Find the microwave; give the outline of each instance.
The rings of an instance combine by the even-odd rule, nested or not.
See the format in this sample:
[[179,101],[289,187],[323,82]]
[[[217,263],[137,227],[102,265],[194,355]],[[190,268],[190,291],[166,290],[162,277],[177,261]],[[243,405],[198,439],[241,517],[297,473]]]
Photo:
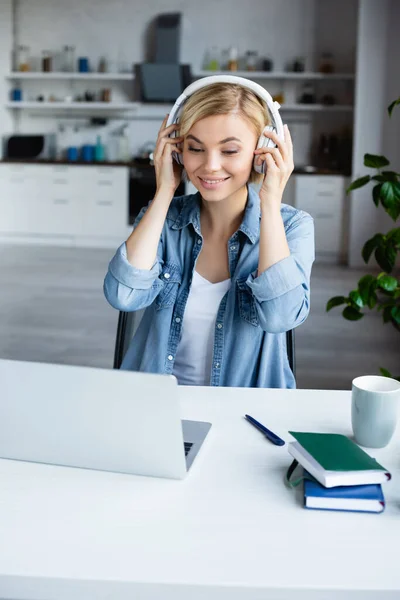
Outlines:
[[10,159],[16,159],[27,160],[31,159],[40,160],[54,160],[56,157],[56,134],[42,134],[44,135],[32,134],[23,135],[21,134],[17,134],[15,135],[7,136],[3,138],[3,157]]

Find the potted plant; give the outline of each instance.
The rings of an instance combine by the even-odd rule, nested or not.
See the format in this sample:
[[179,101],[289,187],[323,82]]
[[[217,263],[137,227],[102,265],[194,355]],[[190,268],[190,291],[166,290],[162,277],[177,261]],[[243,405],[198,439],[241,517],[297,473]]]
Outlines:
[[[326,307],[327,312],[338,305],[345,305],[342,314],[345,319],[352,321],[356,321],[363,318],[365,309],[381,311],[384,323],[390,323],[400,334],[400,279],[392,275],[400,249],[400,227],[395,227],[385,234],[381,233],[376,234],[363,245],[362,254],[365,264],[369,261],[373,253],[379,267],[383,270],[377,276],[369,274],[365,275],[358,281],[357,288],[351,291],[347,296],[335,296],[329,300]],[[385,156],[364,154],[364,166],[377,170],[374,175],[366,175],[353,181],[346,191],[347,194],[354,190],[373,182],[372,195],[373,201],[378,208],[380,204],[396,224],[400,215],[400,174],[391,170],[384,170],[390,163]],[[388,106],[388,113],[390,118],[394,107],[400,103],[400,97]],[[382,375],[393,377],[387,369],[381,367],[380,371]],[[395,378],[400,380],[400,375],[396,374]]]

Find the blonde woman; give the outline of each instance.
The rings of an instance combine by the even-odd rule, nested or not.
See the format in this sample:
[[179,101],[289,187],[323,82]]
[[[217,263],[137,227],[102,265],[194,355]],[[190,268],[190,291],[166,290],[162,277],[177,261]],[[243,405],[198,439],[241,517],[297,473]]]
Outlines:
[[[125,312],[147,308],[123,361],[121,369],[171,374],[176,376],[179,384],[248,387],[295,387],[295,380],[288,363],[285,333],[303,322],[308,315],[310,302],[310,276],[314,255],[313,220],[308,214],[282,203],[285,187],[293,169],[293,148],[289,130],[285,125],[283,139],[269,128],[271,117],[265,102],[250,89],[242,85],[224,82],[211,84],[193,93],[183,106],[178,124],[166,126],[168,114],[160,129],[154,155],[157,189],[154,199],[137,217],[132,234],[120,247],[111,261],[104,283],[105,296],[112,306]],[[183,175],[197,188],[198,194],[173,197]],[[261,134],[274,142],[274,147],[256,148]],[[254,170],[265,161],[265,175]],[[172,158],[178,153],[181,164]]]

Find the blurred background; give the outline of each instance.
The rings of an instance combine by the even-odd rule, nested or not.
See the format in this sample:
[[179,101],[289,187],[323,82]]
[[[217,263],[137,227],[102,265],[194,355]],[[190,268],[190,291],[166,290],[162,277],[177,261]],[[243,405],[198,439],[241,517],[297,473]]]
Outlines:
[[[185,85],[208,74],[228,73],[248,77],[265,87],[279,104],[283,121],[289,124],[294,144],[295,170],[286,188],[284,201],[310,213],[316,221],[316,260],[311,281],[311,316],[296,331],[297,383],[302,388],[349,389],[354,376],[378,372],[382,366],[400,375],[399,332],[373,311],[359,321],[344,321],[339,307],[326,314],[326,303],[332,296],[347,295],[366,272],[380,273],[372,259],[367,269],[360,252],[366,240],[395,226],[383,210],[375,208],[369,186],[345,195],[351,181],[369,172],[363,164],[364,153],[385,154],[395,172],[400,168],[400,119],[395,110],[389,120],[386,107],[400,95],[400,41],[397,30],[400,19],[400,3],[395,0],[251,0],[244,4],[233,0],[138,1],[134,0],[0,0],[0,357],[5,358],[106,367],[112,367],[118,313],[103,298],[102,285],[108,263],[118,246],[129,236],[135,216],[152,198],[156,187],[151,155],[162,120]],[[192,185],[183,183],[177,193],[192,193]]]

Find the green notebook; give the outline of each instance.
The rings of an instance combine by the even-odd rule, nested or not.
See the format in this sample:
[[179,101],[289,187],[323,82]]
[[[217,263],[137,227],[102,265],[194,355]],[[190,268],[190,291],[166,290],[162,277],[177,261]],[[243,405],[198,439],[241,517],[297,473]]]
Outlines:
[[289,432],[297,441],[289,444],[288,449],[290,454],[325,487],[372,484],[379,484],[391,479],[390,473],[381,465],[347,437],[341,434],[294,432]]

